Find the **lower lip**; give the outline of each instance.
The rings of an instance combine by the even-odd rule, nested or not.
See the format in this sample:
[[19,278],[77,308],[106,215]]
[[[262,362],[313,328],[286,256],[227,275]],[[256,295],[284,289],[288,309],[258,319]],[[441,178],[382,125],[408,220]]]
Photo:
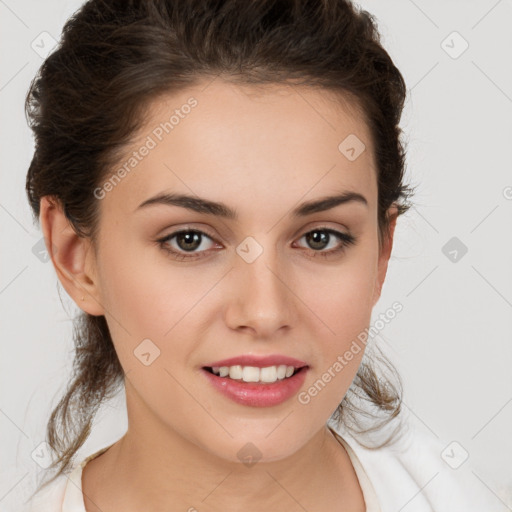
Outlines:
[[244,405],[256,407],[266,407],[278,405],[295,395],[304,383],[308,367],[303,367],[301,370],[291,377],[271,383],[248,383],[241,380],[234,380],[227,377],[221,377],[209,372],[203,368],[201,369],[211,384],[220,392],[235,402]]

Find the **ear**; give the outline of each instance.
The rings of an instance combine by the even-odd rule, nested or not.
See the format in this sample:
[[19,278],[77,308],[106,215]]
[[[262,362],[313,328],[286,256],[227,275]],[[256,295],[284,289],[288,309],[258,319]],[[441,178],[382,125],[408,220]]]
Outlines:
[[66,216],[59,201],[49,196],[43,196],[40,202],[40,215],[39,219],[49,256],[53,263],[59,280],[69,295],[82,310],[92,315],[98,316],[104,314],[104,309],[100,303],[100,298],[96,273],[96,264],[94,251],[89,238],[78,236]]
[[373,305],[375,305],[380,298],[383,284],[386,276],[389,260],[393,245],[394,233],[398,216],[398,212],[396,206],[392,206],[388,211],[389,223],[389,230],[387,235],[383,241],[379,256],[377,278],[374,291]]

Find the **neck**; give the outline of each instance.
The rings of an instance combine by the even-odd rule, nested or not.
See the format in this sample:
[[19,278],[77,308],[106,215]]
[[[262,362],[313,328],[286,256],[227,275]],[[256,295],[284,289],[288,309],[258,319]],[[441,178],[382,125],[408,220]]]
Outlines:
[[307,443],[289,456],[278,460],[269,461],[263,457],[252,464],[232,461],[209,452],[193,443],[177,432],[155,421],[150,429],[146,420],[143,425],[131,422],[127,433],[106,452],[88,463],[83,472],[82,483],[87,512],[110,510],[121,510],[128,512],[139,510],[194,511],[226,512],[243,510],[248,512],[277,509],[288,510],[313,510],[322,508],[325,512],[345,510],[357,511],[364,510],[364,501],[360,487],[348,454],[325,424]]

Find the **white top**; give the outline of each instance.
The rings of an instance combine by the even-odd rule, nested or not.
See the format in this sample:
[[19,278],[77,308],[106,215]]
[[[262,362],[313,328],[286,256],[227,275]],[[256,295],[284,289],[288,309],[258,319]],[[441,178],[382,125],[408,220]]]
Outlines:
[[[401,436],[390,446],[374,450],[361,446],[351,434],[329,422],[328,424],[347,451],[359,481],[366,505],[366,512],[503,512],[511,510],[471,471],[470,461],[466,460],[459,465],[464,453],[458,445],[438,440],[431,434],[418,430],[408,422]],[[26,512],[86,512],[81,487],[82,470],[89,460],[100,455],[112,445],[108,445],[74,465],[69,475],[62,475],[36,495],[29,503]],[[397,418],[376,433],[370,433],[375,437],[364,437],[364,443],[369,445],[368,439],[385,439],[398,420]]]

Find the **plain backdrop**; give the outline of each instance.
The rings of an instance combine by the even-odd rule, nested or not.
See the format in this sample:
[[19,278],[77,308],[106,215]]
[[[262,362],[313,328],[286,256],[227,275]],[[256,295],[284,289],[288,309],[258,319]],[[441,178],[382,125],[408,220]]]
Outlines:
[[[407,147],[407,181],[419,184],[411,211],[399,220],[383,295],[374,310],[375,319],[395,301],[403,303],[403,311],[379,333],[378,342],[400,371],[405,387],[404,404],[418,425],[448,444],[455,440],[469,455],[475,485],[483,485],[512,510],[512,229],[512,2],[503,0],[458,1],[366,0],[357,3],[376,16],[383,43],[406,80],[409,93],[402,121]],[[24,115],[24,100],[27,89],[53,39],[58,39],[65,19],[80,5],[81,1],[28,1],[0,0],[0,75],[1,147],[0,228],[1,232],[0,301],[1,334],[0,409],[1,454],[0,510],[15,502],[16,493],[30,481],[37,469],[31,453],[44,441],[47,418],[63,392],[71,369],[73,353],[71,318],[78,310],[58,282],[52,265],[41,252],[41,230],[33,224],[25,193],[25,177],[33,152],[33,140]],[[99,411],[93,432],[77,456],[85,455],[120,438],[127,426],[123,393]],[[469,465],[463,465],[455,471],[470,471]]]

